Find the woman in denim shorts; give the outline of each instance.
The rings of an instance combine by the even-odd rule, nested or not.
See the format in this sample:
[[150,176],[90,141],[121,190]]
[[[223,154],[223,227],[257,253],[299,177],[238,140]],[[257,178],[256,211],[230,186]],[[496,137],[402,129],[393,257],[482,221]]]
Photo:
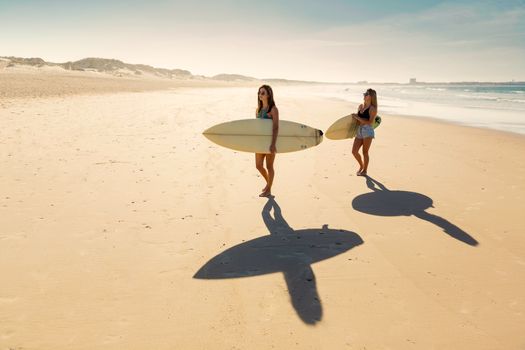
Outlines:
[[[353,154],[360,166],[356,174],[359,176],[366,176],[369,162],[369,150],[371,146],[372,140],[375,136],[374,130],[372,125],[377,115],[377,98],[376,91],[372,89],[368,89],[364,94],[364,102],[359,106],[357,114],[352,114],[352,117],[356,119],[360,124],[357,131],[357,134],[354,140],[352,151]],[[363,160],[359,152],[360,147],[363,147]]]

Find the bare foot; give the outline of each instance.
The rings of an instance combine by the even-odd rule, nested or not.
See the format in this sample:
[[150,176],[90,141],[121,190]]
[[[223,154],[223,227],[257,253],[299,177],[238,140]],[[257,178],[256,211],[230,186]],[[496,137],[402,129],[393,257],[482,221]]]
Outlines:
[[363,170],[364,169],[360,168],[359,169],[356,173],[357,176],[361,176],[361,174]]
[[259,196],[260,197],[267,197],[271,196],[271,191],[269,190],[265,190],[267,191],[263,191]]
[[367,172],[366,171],[362,171],[357,174],[359,176],[367,176]]
[[264,193],[265,192],[268,190],[268,185],[264,187],[264,188],[260,191]]

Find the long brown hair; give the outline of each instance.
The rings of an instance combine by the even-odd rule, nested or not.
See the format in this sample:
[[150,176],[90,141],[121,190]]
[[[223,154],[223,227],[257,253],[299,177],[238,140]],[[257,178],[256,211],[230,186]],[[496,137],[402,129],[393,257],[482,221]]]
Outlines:
[[376,109],[378,108],[377,95],[376,91],[370,88],[365,92],[371,97],[371,105],[375,107]]
[[[269,113],[275,105],[274,99],[273,96],[273,92],[272,88],[268,85],[265,84],[260,87],[259,86],[258,92],[262,89],[266,90],[265,91],[268,96],[268,109],[267,113]],[[259,113],[263,106],[262,102],[259,98],[259,96],[257,96],[258,105],[257,110],[257,114]]]

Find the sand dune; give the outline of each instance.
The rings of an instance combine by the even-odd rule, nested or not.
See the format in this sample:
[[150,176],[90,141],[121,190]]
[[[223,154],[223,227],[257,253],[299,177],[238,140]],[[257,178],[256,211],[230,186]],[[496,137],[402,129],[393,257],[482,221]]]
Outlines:
[[17,65],[2,70],[0,60],[0,104],[4,106],[12,105],[15,100],[23,103],[25,98],[33,98],[62,97],[81,94],[88,95],[105,93],[134,92],[164,90],[181,87],[215,87],[256,86],[257,82],[237,82],[195,78],[191,79],[167,79],[149,75],[136,76],[132,75],[123,76],[109,75],[103,72],[89,71],[69,71],[57,66],[41,66]]

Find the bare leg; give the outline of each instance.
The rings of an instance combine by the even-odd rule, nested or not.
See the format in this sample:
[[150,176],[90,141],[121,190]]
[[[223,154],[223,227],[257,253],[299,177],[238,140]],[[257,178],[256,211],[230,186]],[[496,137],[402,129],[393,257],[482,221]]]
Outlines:
[[265,168],[264,169],[264,164],[263,164],[266,154],[262,154],[256,153],[255,156],[256,167],[257,169],[261,174],[265,180],[267,184],[265,188],[261,191],[265,192],[267,190],[268,186],[268,174]]
[[271,195],[271,189],[273,182],[275,172],[274,170],[274,166],[275,154],[267,154],[266,157],[266,166],[268,170],[268,185],[265,191],[261,194],[266,196]]
[[355,138],[354,141],[352,151],[352,153],[358,162],[360,166],[359,170],[357,172],[358,176],[364,168],[364,165],[360,155],[359,152],[360,147],[363,145],[363,139]]
[[361,173],[363,175],[367,175],[367,170],[369,162],[369,149],[370,149],[373,138],[371,137],[363,139],[363,149],[364,165],[363,169]]

